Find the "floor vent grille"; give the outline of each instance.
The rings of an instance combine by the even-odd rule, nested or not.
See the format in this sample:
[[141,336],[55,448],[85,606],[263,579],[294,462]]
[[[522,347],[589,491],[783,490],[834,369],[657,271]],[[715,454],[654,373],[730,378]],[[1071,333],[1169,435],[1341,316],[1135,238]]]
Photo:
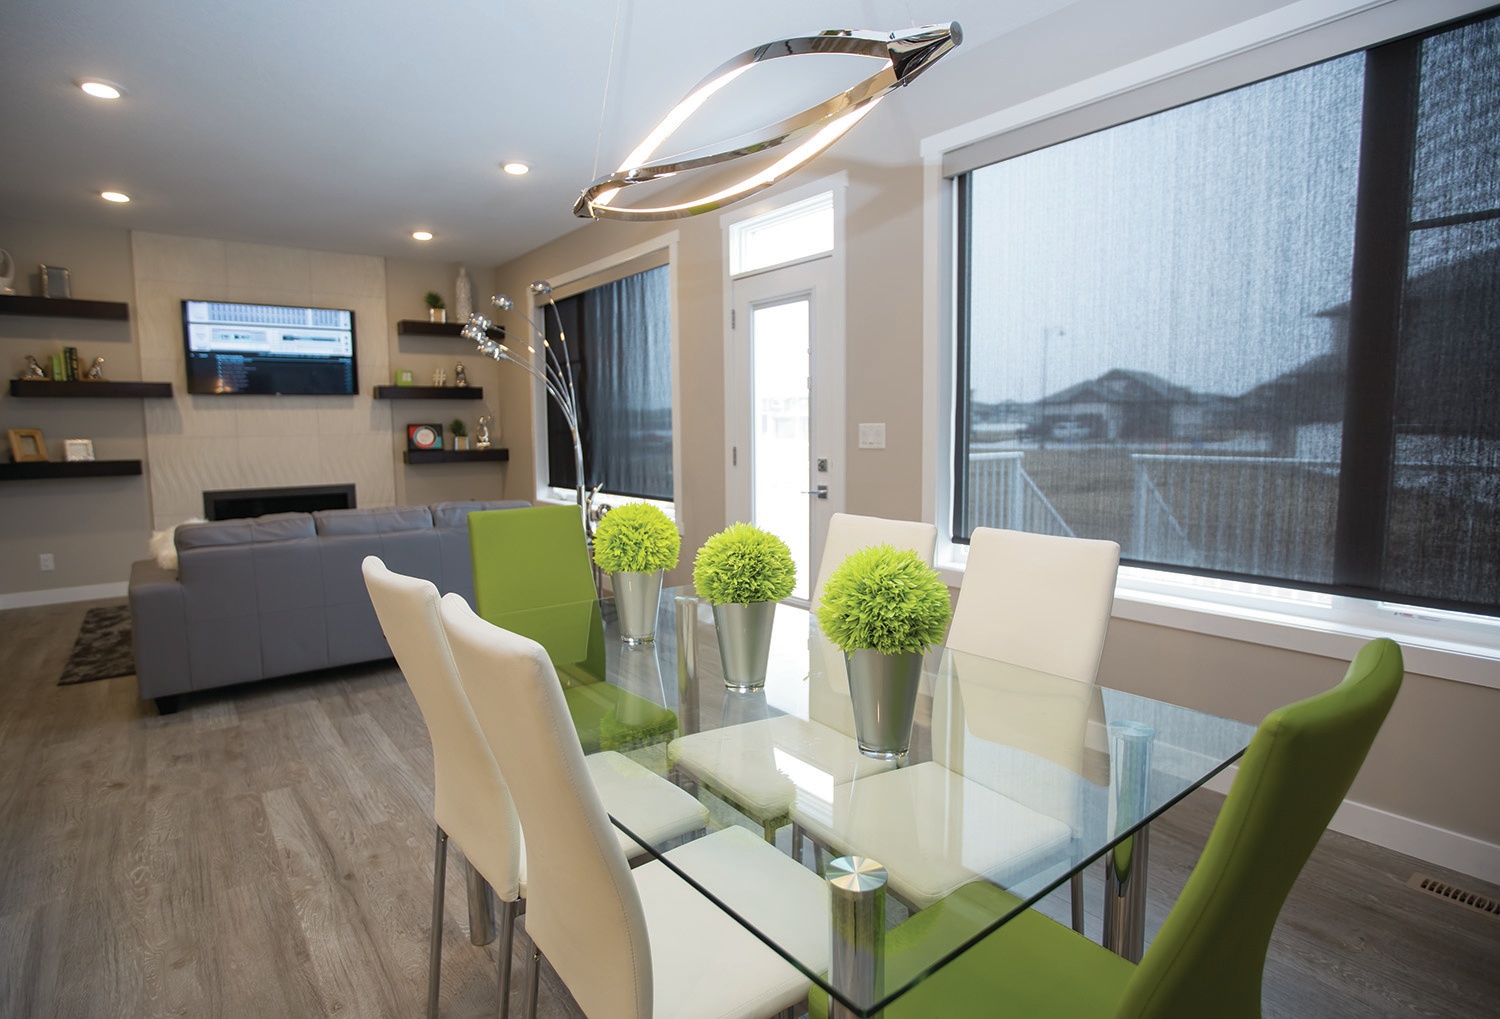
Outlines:
[[1407,883],[1408,887],[1435,896],[1500,920],[1500,902],[1465,890],[1419,873],[1411,876]]

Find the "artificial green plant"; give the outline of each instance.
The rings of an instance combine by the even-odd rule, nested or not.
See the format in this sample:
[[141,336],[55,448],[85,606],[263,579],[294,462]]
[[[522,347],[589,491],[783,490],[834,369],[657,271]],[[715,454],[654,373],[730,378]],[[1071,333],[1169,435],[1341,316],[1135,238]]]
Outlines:
[[660,508],[646,503],[628,503],[612,508],[601,517],[595,529],[594,542],[594,563],[605,573],[635,572],[650,573],[675,567],[680,557],[680,536],[674,523]]
[[873,650],[883,654],[923,653],[943,639],[952,614],[949,591],[934,569],[913,551],[882,544],[860,549],[846,558],[826,580],[817,615],[822,632],[843,651]]
[[796,570],[789,548],[780,538],[751,524],[737,523],[710,537],[697,552],[694,565],[694,584],[699,596],[715,604],[745,604],[781,600],[790,594],[795,584]]

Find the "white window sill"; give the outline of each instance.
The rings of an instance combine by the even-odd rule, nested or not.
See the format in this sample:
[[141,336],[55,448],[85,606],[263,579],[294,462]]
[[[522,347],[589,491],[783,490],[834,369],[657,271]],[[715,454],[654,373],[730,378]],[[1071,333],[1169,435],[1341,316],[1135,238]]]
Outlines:
[[[631,502],[640,502],[655,506],[660,509],[681,529],[682,525],[678,515],[676,503],[617,495],[601,491],[595,497],[595,502],[616,506]],[[554,488],[542,488],[536,494],[533,501],[538,505],[576,505],[576,493],[570,490],[565,492]]]
[[[1284,597],[1240,597],[1220,591],[1206,592],[1191,579],[1174,574],[1122,567],[1114,599],[1113,617],[1348,661],[1370,638],[1389,637],[1402,645],[1407,672],[1500,690],[1500,621],[1471,616],[1407,609],[1362,599],[1310,596],[1287,590]],[[964,563],[950,560],[937,563],[944,581],[961,588]]]

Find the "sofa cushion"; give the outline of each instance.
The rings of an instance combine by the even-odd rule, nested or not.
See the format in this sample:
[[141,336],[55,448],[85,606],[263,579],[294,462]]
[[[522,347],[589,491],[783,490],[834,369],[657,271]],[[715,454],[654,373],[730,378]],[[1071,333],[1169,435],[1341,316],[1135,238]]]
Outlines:
[[432,504],[430,508],[434,526],[438,528],[446,528],[459,527],[467,529],[467,517],[470,512],[527,507],[531,504],[524,500],[466,500],[444,502]]
[[317,534],[325,536],[363,535],[415,530],[430,530],[433,525],[431,511],[425,506],[396,506],[346,510],[326,510],[313,513],[310,518],[315,521]]
[[305,513],[291,512],[252,518],[241,518],[210,522],[180,525],[176,530],[175,543],[179,551],[204,547],[249,544],[260,542],[314,537],[313,520]]

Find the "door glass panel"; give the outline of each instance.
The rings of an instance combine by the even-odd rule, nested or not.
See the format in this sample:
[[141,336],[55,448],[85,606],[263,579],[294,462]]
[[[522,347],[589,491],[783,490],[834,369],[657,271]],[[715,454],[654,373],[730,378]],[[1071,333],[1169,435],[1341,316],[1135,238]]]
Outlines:
[[753,384],[752,523],[780,537],[790,548],[796,568],[795,598],[806,599],[809,594],[810,552],[809,477],[809,344],[810,302],[805,298],[784,303],[752,308],[750,336]]

